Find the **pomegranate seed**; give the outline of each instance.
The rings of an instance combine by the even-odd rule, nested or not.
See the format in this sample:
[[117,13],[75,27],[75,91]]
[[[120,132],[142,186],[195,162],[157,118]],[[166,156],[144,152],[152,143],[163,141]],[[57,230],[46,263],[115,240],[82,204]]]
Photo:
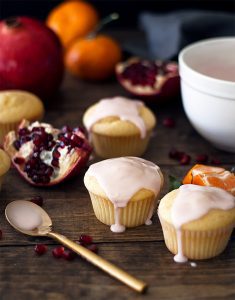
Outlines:
[[69,250],[65,250],[62,254],[62,257],[67,260],[70,261],[74,260],[77,256],[78,255],[74,252]]
[[15,157],[14,160],[15,163],[19,165],[24,164],[25,163],[25,159],[21,157]]
[[36,196],[34,197],[30,200],[30,201],[38,205],[38,206],[42,206],[43,204],[43,198],[40,196]]
[[206,163],[208,160],[208,156],[205,154],[199,154],[198,156],[197,154],[196,161],[198,163]]
[[175,120],[171,117],[166,117],[163,121],[163,125],[168,128],[172,128],[175,127]]
[[72,132],[72,128],[70,126],[66,125],[62,127],[61,131],[64,133],[68,132]]
[[179,161],[181,165],[188,165],[190,163],[191,159],[191,158],[188,154],[184,154],[180,160],[181,161]]
[[17,151],[18,150],[19,150],[21,146],[21,144],[19,140],[15,140],[13,144],[13,145]]
[[87,235],[82,235],[84,234],[80,235],[79,242],[83,245],[87,245],[91,244],[93,240],[91,236]]
[[2,230],[0,230],[0,239],[2,239],[3,233],[2,235]]
[[52,250],[53,257],[54,256],[56,258],[61,258],[62,257],[65,250],[63,246],[59,246],[55,248]]
[[211,163],[217,165],[221,164],[221,161],[220,160],[216,158],[212,158],[211,161]]
[[47,250],[47,246],[43,244],[37,244],[34,249],[35,252],[40,256],[44,254],[44,252],[45,254]]
[[172,148],[169,153],[169,157],[173,159],[178,159],[178,154],[179,152],[174,148]]
[[89,245],[88,244],[87,249],[88,249],[93,252],[96,253],[98,253],[98,249],[97,245],[93,244]]

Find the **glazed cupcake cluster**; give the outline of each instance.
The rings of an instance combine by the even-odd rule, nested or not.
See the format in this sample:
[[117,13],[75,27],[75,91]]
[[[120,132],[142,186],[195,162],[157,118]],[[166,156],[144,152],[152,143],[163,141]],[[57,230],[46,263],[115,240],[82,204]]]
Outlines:
[[[143,102],[122,97],[118,97],[103,99],[89,108],[84,114],[83,121],[89,136],[89,143],[81,128],[70,128],[66,126],[59,130],[48,124],[37,122],[43,117],[44,109],[40,99],[30,93],[18,91],[7,92],[0,92],[0,143],[4,143],[5,148],[12,159],[13,164],[21,174],[27,174],[26,179],[29,183],[36,185],[49,185],[56,184],[79,172],[81,167],[85,165],[92,150],[90,142],[96,155],[101,158],[107,158],[89,166],[85,174],[84,183],[90,196],[95,215],[100,222],[109,226],[114,233],[121,233],[127,228],[152,224],[151,219],[157,206],[157,200],[161,191],[164,181],[160,168],[155,164],[140,157],[146,150],[156,123],[156,119],[152,111],[145,106]],[[186,175],[180,188],[165,195],[160,202],[158,209],[158,214],[167,248],[173,253],[175,262],[184,262],[190,259],[206,259],[218,255],[225,249],[235,224],[234,174],[223,169],[200,165],[196,165]],[[4,151],[0,149],[0,187],[4,176],[10,167],[10,159]],[[44,182],[45,173],[51,170],[49,181]],[[64,175],[55,180],[60,174]],[[25,117],[29,121],[22,121]],[[38,177],[41,181],[37,182]]]

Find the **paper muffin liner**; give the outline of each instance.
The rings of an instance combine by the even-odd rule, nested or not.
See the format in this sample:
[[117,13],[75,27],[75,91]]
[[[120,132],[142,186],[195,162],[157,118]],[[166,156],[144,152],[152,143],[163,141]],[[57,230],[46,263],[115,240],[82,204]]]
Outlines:
[[[193,231],[182,229],[182,241],[183,253],[187,258],[192,259],[206,259],[211,258],[218,255],[223,252],[227,245],[231,235],[233,228],[234,224],[218,229],[213,230],[197,231]],[[177,254],[178,250],[176,234],[176,230],[173,225],[170,224],[161,218],[159,216],[162,227],[165,243],[167,247],[173,254]]]
[[[152,217],[153,212],[156,205],[156,201],[155,196],[151,196],[153,197],[149,197],[135,201],[129,201],[126,207],[120,209],[120,223],[127,227],[134,227],[145,224],[146,220]],[[107,225],[111,225],[115,223],[114,214],[114,206],[112,202],[107,198],[102,197],[90,192],[89,192],[91,199],[94,212],[98,220]]]
[[19,122],[13,122],[15,123],[1,124],[0,125],[0,146],[2,146],[4,141],[4,139],[7,133],[13,130],[16,130],[18,126],[21,123]]
[[4,175],[1,175],[0,178],[0,192],[2,188],[2,186]]
[[150,137],[152,130],[146,133],[146,137],[142,139],[140,135],[118,136],[117,137],[113,136],[102,135],[92,132],[91,134],[91,138],[94,149],[97,155],[103,158],[109,158],[125,156],[141,156],[145,151],[148,145]]

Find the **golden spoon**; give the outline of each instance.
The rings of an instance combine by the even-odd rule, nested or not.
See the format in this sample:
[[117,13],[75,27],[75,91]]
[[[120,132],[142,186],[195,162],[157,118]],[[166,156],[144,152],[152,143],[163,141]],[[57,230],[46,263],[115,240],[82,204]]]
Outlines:
[[8,222],[17,230],[24,234],[32,236],[45,236],[53,238],[72,250],[91,263],[122,282],[138,292],[142,293],[146,289],[147,285],[142,281],[132,276],[116,266],[107,261],[101,257],[82,246],[70,240],[64,236],[60,234],[56,233],[52,231],[52,222],[48,214],[39,206],[29,201],[19,200],[12,202],[8,204],[5,210],[5,215]]

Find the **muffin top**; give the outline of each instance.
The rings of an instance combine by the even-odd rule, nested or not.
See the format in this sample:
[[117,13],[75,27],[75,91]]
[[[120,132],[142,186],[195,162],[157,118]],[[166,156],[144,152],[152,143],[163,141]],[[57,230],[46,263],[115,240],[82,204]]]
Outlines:
[[1,148],[0,150],[0,176],[4,175],[9,169],[10,168],[11,162],[9,157]]
[[189,184],[180,186],[182,187],[169,193],[161,200],[158,210],[159,217],[164,219],[167,222],[173,225],[176,229],[180,228],[190,230],[211,230],[228,226],[235,222],[235,197],[224,190],[216,187],[208,187]]
[[163,184],[163,176],[158,166],[153,163],[143,159],[135,157],[121,157],[119,158],[109,159],[101,161],[90,166],[84,177],[84,182],[87,189],[91,192],[102,197],[106,197],[113,202],[116,207],[125,207],[131,199],[136,201],[142,197],[149,197],[158,194]]
[[14,90],[12,91],[4,91],[0,92],[0,123],[4,124],[14,122],[19,122],[23,119],[27,119],[33,121],[42,118],[44,111],[44,107],[42,101],[35,95],[28,92],[22,91]]
[[131,135],[140,134],[141,138],[143,138],[146,136],[146,132],[150,130],[154,127],[156,123],[156,119],[153,113],[145,106],[143,102],[137,100],[133,100],[122,97],[115,97],[113,98],[103,99],[89,108],[84,115],[83,122],[87,130],[95,132],[98,134],[102,134],[106,135],[115,136]]

